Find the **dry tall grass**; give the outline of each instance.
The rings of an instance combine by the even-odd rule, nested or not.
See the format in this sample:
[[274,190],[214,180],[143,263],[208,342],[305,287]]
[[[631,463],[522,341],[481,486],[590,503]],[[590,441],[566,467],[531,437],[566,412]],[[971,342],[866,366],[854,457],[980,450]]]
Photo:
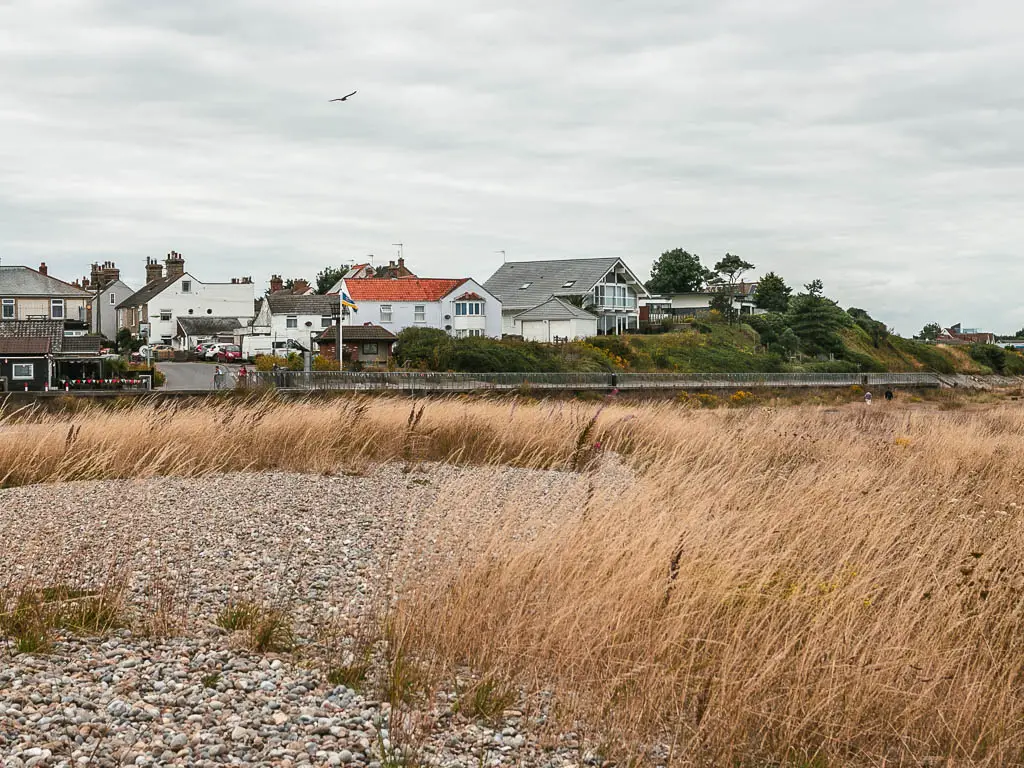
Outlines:
[[[523,535],[509,536],[509,518],[495,513],[495,539],[406,582],[391,625],[409,653],[451,669],[470,666],[490,681],[556,691],[561,712],[604,740],[607,753],[643,757],[646,744],[669,743],[676,764],[705,765],[1007,765],[1024,764],[1024,570],[1019,553],[1024,550],[1024,409],[1012,404],[983,411],[916,411],[887,408],[692,411],[677,405],[580,405],[462,400],[426,401],[352,399],[331,402],[222,404],[157,411],[141,405],[116,412],[95,408],[71,417],[23,413],[6,418],[0,431],[0,474],[5,484],[272,468],[324,472],[380,460],[489,462],[577,470],[588,475],[591,491],[582,508],[515,511]],[[621,456],[634,475],[630,483],[603,457]]]
[[1024,511],[1024,411],[1016,407],[969,414],[862,409],[836,413],[802,408],[772,413],[639,413],[631,438],[640,481],[618,496],[598,471],[591,503],[529,540],[496,540],[488,551],[409,593],[399,612],[405,637],[416,652],[537,690],[554,685],[572,717],[579,718],[605,741],[608,754],[643,755],[645,745],[668,742],[679,765],[886,765],[915,764],[1014,765],[1024,763],[1024,533],[1021,522]]

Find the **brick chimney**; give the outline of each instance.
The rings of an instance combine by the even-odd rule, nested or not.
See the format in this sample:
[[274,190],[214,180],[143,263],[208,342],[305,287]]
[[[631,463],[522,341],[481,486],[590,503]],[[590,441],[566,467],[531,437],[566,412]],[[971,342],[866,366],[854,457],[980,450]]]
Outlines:
[[284,285],[282,277],[279,275],[272,275],[270,282],[270,292],[275,293],[283,290],[283,285]]
[[101,283],[102,275],[101,269],[98,263],[92,263],[89,281],[91,285],[97,286]]
[[120,271],[116,266],[114,262],[105,262],[104,266],[103,266],[101,279],[103,288],[120,279]]
[[397,265],[400,271],[404,270],[405,266],[404,257],[399,257],[397,261]]
[[45,262],[41,262],[38,270],[40,274],[44,275],[48,275],[48,270],[47,266]]
[[293,293],[297,295],[302,295],[308,290],[310,286],[308,281],[304,279],[296,279],[293,283]]
[[165,260],[167,277],[181,277],[185,271],[185,263],[183,257],[179,253],[172,251]]
[[163,266],[155,259],[147,257],[146,270],[146,281],[147,285],[163,277]]

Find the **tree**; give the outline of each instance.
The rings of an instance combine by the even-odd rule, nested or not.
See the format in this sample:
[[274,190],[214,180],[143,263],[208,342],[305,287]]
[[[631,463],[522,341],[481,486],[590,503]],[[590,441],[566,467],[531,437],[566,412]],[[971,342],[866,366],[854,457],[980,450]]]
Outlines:
[[725,315],[729,323],[733,323],[737,314],[734,305],[737,284],[745,272],[753,269],[754,265],[735,255],[727,253],[720,261],[715,264],[714,271],[718,277],[719,289],[728,299],[712,303],[712,308],[717,309]]
[[762,277],[754,294],[754,302],[756,306],[769,312],[785,312],[788,308],[792,290],[781,277],[773,272],[769,272]]
[[646,282],[646,287],[651,293],[658,294],[689,293],[696,292],[702,289],[713,274],[701,264],[699,256],[678,248],[663,253],[653,266],[650,280]]
[[142,341],[134,338],[131,329],[123,328],[118,331],[116,339],[117,349],[118,353],[122,355],[127,355],[138,350],[142,345]]
[[328,293],[334,286],[348,271],[350,267],[346,265],[339,267],[335,267],[327,266],[316,275],[316,293],[323,295]]
[[806,292],[793,297],[786,315],[786,322],[799,338],[804,349],[811,354],[825,353],[842,354],[844,350],[844,345],[837,332],[842,328],[851,326],[855,321],[833,301],[823,296],[823,284],[819,279],[805,285]]
[[819,297],[823,296],[823,282],[819,279],[815,279],[804,286],[808,295],[815,297]]
[[573,295],[559,296],[560,299],[578,308],[589,311],[596,305],[592,294],[575,294]]
[[917,338],[924,341],[931,342],[935,342],[942,332],[941,326],[937,323],[932,322],[925,325],[920,332]]
[[1019,330],[1018,330],[1014,336],[1015,339],[1020,339],[1024,338],[1024,328],[1023,328]]

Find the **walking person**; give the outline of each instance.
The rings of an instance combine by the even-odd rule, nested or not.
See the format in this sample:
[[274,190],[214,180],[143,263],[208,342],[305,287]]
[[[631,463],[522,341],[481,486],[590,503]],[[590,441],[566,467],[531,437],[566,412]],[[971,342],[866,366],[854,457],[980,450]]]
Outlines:
[[219,364],[215,366],[214,377],[214,389],[218,390],[222,388],[224,375],[221,367]]
[[891,388],[887,388],[884,395],[886,402],[892,402],[894,398],[894,394]]
[[866,405],[870,406],[872,403],[872,395],[870,392],[866,392],[864,396],[864,398]]

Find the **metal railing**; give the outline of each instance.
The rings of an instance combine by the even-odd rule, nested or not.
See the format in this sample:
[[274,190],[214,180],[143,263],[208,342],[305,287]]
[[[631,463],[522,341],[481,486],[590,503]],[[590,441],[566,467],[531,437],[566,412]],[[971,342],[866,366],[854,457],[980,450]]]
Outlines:
[[942,383],[938,375],[929,373],[856,374],[852,373],[691,373],[451,373],[392,371],[387,372],[283,371],[252,372],[238,385],[248,388],[268,387],[287,390],[314,390],[458,392],[507,391],[519,389],[548,390],[646,390],[724,388],[839,387],[857,385],[873,387],[892,386],[938,387]]

